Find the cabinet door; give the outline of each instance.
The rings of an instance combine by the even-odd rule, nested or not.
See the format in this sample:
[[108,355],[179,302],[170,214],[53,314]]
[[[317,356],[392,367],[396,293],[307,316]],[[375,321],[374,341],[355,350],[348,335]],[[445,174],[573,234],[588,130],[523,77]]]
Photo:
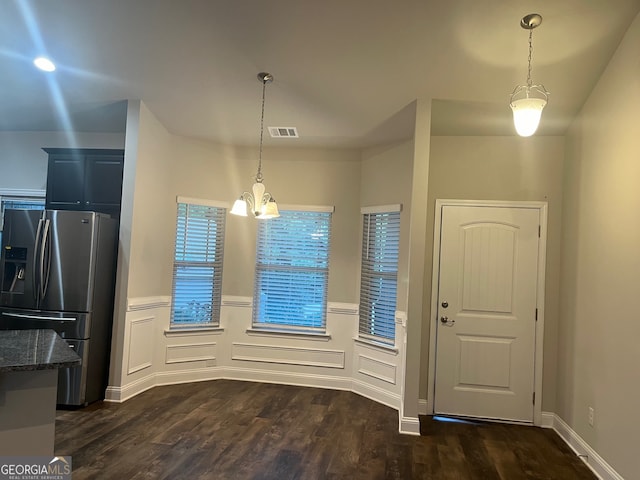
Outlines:
[[121,202],[123,169],[123,156],[105,155],[91,155],[86,157],[86,164],[84,198],[84,208],[88,210],[92,210],[111,213],[118,210]]
[[81,209],[84,198],[84,187],[85,167],[84,156],[72,154],[66,154],[62,155],[50,155],[48,165],[46,199],[46,208],[51,209]]

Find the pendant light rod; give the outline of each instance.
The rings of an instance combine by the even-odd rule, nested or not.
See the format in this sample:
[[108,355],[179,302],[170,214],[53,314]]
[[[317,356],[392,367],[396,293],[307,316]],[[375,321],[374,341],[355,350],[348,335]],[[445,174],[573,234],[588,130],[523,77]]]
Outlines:
[[262,104],[261,111],[260,132],[259,155],[259,161],[257,173],[256,178],[256,182],[262,183],[263,179],[261,170],[262,162],[263,139],[264,125],[265,98],[266,84],[273,82],[273,77],[270,73],[264,72],[260,72],[257,76],[262,84]]
[[527,84],[528,88],[532,86],[531,73],[531,66],[533,46],[532,45],[532,39],[533,29],[537,28],[542,23],[542,19],[541,15],[533,13],[525,16],[521,20],[520,24],[523,29],[529,30],[529,44],[528,61]]

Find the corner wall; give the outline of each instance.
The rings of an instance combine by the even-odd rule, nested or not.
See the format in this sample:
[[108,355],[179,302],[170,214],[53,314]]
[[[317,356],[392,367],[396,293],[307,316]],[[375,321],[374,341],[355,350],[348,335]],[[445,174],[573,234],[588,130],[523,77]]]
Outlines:
[[[637,185],[640,174],[640,123],[637,116],[640,96],[640,15],[633,22],[596,86],[566,136],[566,166],[564,174],[564,208],[563,215],[560,319],[558,341],[557,415],[581,438],[624,478],[638,478],[640,467],[637,446],[640,387],[637,381],[640,362],[639,280],[640,264],[640,224],[637,219],[640,211],[640,190]],[[594,425],[589,426],[588,407],[594,408]]]
[[[327,336],[262,334],[250,331],[255,257],[256,219],[227,216],[226,223],[221,328],[208,331],[169,332],[172,265],[177,195],[232,203],[243,190],[250,190],[257,166],[257,150],[214,144],[169,134],[142,102],[130,102],[125,158],[120,263],[112,361],[107,399],[121,401],[156,385],[223,378],[284,383],[351,390],[394,408],[400,407],[403,372],[403,312],[398,312],[397,351],[357,343],[359,248],[361,242],[360,201],[361,154],[359,150],[327,149],[267,148],[263,156],[263,171],[267,188],[281,205],[335,205],[332,223],[327,322]],[[410,165],[411,157],[402,159]]]

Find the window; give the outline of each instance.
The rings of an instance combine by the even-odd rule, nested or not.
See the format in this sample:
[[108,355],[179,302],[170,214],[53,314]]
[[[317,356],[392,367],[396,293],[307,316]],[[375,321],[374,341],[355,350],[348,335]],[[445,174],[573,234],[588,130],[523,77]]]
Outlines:
[[178,197],[176,234],[173,276],[171,328],[190,327],[219,326],[222,286],[223,252],[226,208],[204,200],[190,199]]
[[6,209],[28,209],[43,210],[45,207],[44,191],[41,197],[28,195],[30,196],[14,195],[4,195],[0,194],[0,245],[2,245],[2,233],[4,222],[4,213]]
[[395,317],[400,223],[400,205],[382,207],[371,207],[363,209],[363,227],[359,318],[359,334],[360,338],[392,345],[395,343]]
[[298,331],[325,332],[331,217],[332,207],[319,207],[311,209],[299,209],[293,210],[282,209],[280,217],[259,222],[257,239],[256,272],[254,295],[253,326],[260,328],[271,328]]

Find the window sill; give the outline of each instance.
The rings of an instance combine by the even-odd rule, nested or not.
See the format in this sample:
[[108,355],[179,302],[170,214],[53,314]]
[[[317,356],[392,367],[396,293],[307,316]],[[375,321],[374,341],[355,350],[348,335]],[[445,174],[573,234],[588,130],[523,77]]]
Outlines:
[[358,344],[378,350],[382,351],[389,354],[398,355],[399,351],[395,346],[385,344],[376,342],[371,340],[367,340],[357,337],[353,339],[354,343]]
[[219,333],[223,333],[224,331],[223,327],[207,326],[200,327],[192,326],[187,327],[181,327],[169,328],[164,330],[164,335],[168,337],[177,336],[194,336],[206,334]]
[[247,335],[258,336],[262,336],[286,338],[295,338],[319,341],[327,341],[331,340],[331,335],[326,333],[319,333],[295,331],[271,329],[251,328],[246,330]]

